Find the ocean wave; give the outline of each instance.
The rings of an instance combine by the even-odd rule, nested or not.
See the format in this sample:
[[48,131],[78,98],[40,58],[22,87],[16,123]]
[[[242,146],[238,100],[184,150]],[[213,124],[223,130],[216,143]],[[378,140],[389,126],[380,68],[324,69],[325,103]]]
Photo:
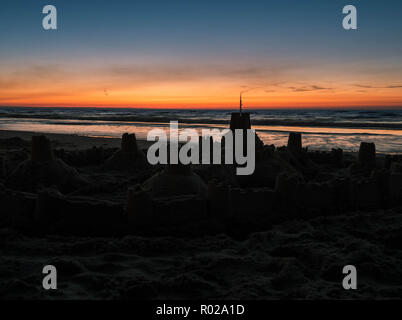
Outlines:
[[[0,107],[0,118],[2,122],[12,119],[46,121],[56,124],[75,124],[74,121],[81,121],[82,126],[110,122],[111,126],[120,123],[124,125],[147,123],[160,123],[165,124],[171,121],[177,121],[188,124],[213,125],[229,125],[231,112],[238,110],[222,110],[200,109],[196,110],[186,109],[144,109],[104,108],[39,108],[17,107]],[[307,109],[289,110],[247,109],[251,114],[251,121],[254,126],[280,126],[342,128],[356,128],[402,130],[402,110],[337,110],[311,110]]]
[[[52,114],[20,114],[0,113],[0,118],[17,119],[55,120],[61,121],[52,123],[57,124],[73,125],[77,123],[69,122],[69,121],[76,120],[84,121],[79,124],[86,125],[98,124],[98,121],[106,122],[107,121],[113,124],[120,122],[124,124],[133,123],[168,123],[171,121],[178,121],[179,123],[198,124],[205,124],[228,125],[231,117],[223,118],[185,117],[160,116],[156,115],[147,116],[141,115],[112,116],[106,115],[96,115],[92,116],[80,115]],[[271,126],[288,126],[311,127],[344,128],[376,128],[394,130],[402,130],[402,122],[387,122],[379,120],[375,121],[364,121],[358,120],[354,121],[338,120],[323,120],[291,119],[287,118],[277,119],[262,119],[258,117],[252,120],[252,125]]]

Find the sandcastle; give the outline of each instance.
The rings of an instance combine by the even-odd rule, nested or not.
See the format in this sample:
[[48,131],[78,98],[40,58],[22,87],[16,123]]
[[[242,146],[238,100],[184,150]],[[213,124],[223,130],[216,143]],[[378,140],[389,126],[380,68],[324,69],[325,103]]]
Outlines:
[[248,130],[246,129],[251,129],[250,115],[249,113],[239,112],[234,112],[231,114],[230,129],[232,130],[239,129]]
[[192,171],[190,165],[174,164],[167,165],[165,169],[157,173],[142,184],[142,188],[151,194],[152,197],[156,198],[173,196],[184,195],[194,195],[202,197],[206,197],[207,191],[207,186],[199,176]]
[[193,221],[205,217],[207,189],[203,181],[195,174],[191,170],[188,166],[178,165],[167,166],[166,169],[150,178],[141,185],[138,184],[134,187],[129,189],[128,193],[126,209],[126,216],[128,224],[131,228],[135,228],[143,226],[170,224],[175,223],[180,224],[187,221]]
[[[20,221],[33,219],[39,226],[64,231],[98,232],[101,228],[105,232],[141,232],[145,230],[174,232],[174,228],[180,225],[186,228],[192,225],[201,229],[204,222],[219,230],[230,230],[234,224],[247,229],[247,223],[257,226],[292,218],[307,218],[316,215],[328,215],[353,210],[369,210],[388,207],[393,204],[399,204],[402,198],[402,158],[395,155],[384,158],[380,154],[376,165],[376,149],[373,143],[361,143],[358,157],[341,149],[321,151],[310,151],[303,147],[302,134],[290,132],[287,145],[277,148],[273,146],[262,146],[262,158],[256,160],[256,169],[253,175],[244,177],[233,174],[238,164],[212,164],[213,148],[222,153],[222,145],[216,144],[210,136],[201,139],[209,139],[208,143],[198,145],[201,151],[196,157],[209,157],[208,165],[201,164],[187,165],[170,160],[157,165],[150,170],[141,170],[148,166],[145,156],[138,146],[135,134],[125,133],[122,137],[120,150],[99,147],[76,152],[70,157],[63,158],[68,163],[74,166],[91,164],[81,170],[87,175],[95,173],[93,187],[81,189],[76,193],[65,194],[86,183],[76,170],[54,156],[63,156],[65,150],[52,150],[50,141],[43,136],[32,137],[32,151],[30,159],[22,158],[12,159],[10,152],[7,156],[7,169],[15,168],[9,176],[4,187],[0,189],[0,198],[9,212],[22,217]],[[247,130],[251,128],[250,113],[232,113],[230,130]],[[101,164],[105,158],[109,158],[105,164],[105,168],[127,171],[141,169],[136,172],[110,172],[99,174],[97,165]],[[0,177],[5,174],[1,170],[4,158],[0,157]],[[122,198],[122,190],[127,190],[126,201]],[[167,151],[170,155],[171,145],[167,144]],[[135,186],[126,189],[127,184]],[[34,191],[29,193],[20,191]]]
[[290,132],[287,146],[288,150],[295,152],[298,152],[302,150],[302,137],[300,133]]
[[105,166],[106,168],[121,171],[130,171],[145,167],[148,163],[144,154],[138,147],[136,138],[135,134],[124,133],[122,137],[121,144],[121,149],[113,155],[106,161]]
[[361,165],[370,166],[375,165],[376,161],[376,148],[374,143],[361,142],[359,150],[358,157],[359,162]]
[[65,192],[69,192],[86,184],[86,180],[80,176],[76,169],[67,165],[61,160],[54,157],[50,141],[44,136],[32,136],[32,150],[30,159],[28,159],[19,164],[11,174],[7,177],[6,185],[17,190],[31,191],[35,191],[40,187],[49,186],[54,185],[62,191]]
[[[235,146],[239,146],[239,141],[236,140],[236,136],[235,131],[242,130],[243,132],[242,140],[240,143],[242,145],[243,155],[247,152],[249,148],[247,141],[247,133],[251,128],[250,114],[248,113],[242,112],[242,103],[240,99],[240,112],[233,112],[231,115],[230,126],[231,134],[226,134],[222,136],[221,146],[222,150],[222,158],[225,159],[228,147],[232,147],[233,156],[234,162],[234,167],[242,167],[245,165],[240,165],[236,160],[235,153],[236,155]],[[264,158],[265,151],[264,150],[264,144],[259,137],[257,133],[254,134],[255,140],[254,144],[255,152],[254,156],[256,161],[258,161]],[[233,142],[232,146],[228,141],[231,143]]]

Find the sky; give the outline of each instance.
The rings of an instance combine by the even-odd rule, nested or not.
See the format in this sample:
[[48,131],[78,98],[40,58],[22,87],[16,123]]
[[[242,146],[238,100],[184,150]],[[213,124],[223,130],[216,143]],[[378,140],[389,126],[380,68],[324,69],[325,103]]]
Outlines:
[[[349,107],[379,107],[386,108],[402,106],[402,0],[358,0],[350,2],[346,0],[223,0],[103,1],[50,0],[46,2],[34,0],[2,0],[0,10],[0,106],[69,106],[177,108],[231,108],[238,105],[239,91],[244,91],[244,103],[246,107],[260,108]],[[44,30],[42,26],[42,7],[52,3],[57,9],[57,30]],[[353,4],[357,9],[357,30],[346,30],[342,28],[343,6]]]

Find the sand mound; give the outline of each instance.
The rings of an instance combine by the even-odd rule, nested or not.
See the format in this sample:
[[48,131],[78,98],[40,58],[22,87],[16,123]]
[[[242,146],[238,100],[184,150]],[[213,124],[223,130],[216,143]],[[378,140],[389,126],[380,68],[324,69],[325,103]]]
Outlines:
[[124,133],[122,137],[121,145],[121,149],[118,151],[106,161],[105,166],[106,169],[111,169],[121,171],[133,171],[144,168],[148,165],[147,160],[144,154],[138,147],[136,138],[135,134]]
[[14,189],[26,191],[36,191],[38,187],[56,185],[62,192],[68,192],[86,184],[85,179],[81,177],[75,168],[69,166],[59,159],[55,159],[51,147],[50,142],[45,136],[32,136],[32,149],[31,158],[23,161],[15,169],[8,177],[6,183],[7,186]]
[[178,165],[170,165],[162,171],[154,175],[143,183],[142,188],[150,193],[154,198],[175,196],[182,195],[197,195],[205,198],[207,194],[207,186],[199,176],[192,171],[190,166]]

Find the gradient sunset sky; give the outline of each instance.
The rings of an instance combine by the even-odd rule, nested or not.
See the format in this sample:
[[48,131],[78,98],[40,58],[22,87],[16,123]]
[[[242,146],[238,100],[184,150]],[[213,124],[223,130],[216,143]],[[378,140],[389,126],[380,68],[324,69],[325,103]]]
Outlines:
[[[220,108],[237,107],[239,91],[250,89],[244,96],[247,107],[402,107],[402,0],[371,1],[323,0],[220,0],[106,1],[53,0],[49,1],[23,0],[2,0],[0,11],[0,106],[67,106],[187,108],[207,107]],[[58,13],[58,30],[47,31],[42,28],[42,7],[47,4],[56,5]],[[358,13],[358,30],[345,31],[342,27],[342,8],[349,4],[356,5]]]

